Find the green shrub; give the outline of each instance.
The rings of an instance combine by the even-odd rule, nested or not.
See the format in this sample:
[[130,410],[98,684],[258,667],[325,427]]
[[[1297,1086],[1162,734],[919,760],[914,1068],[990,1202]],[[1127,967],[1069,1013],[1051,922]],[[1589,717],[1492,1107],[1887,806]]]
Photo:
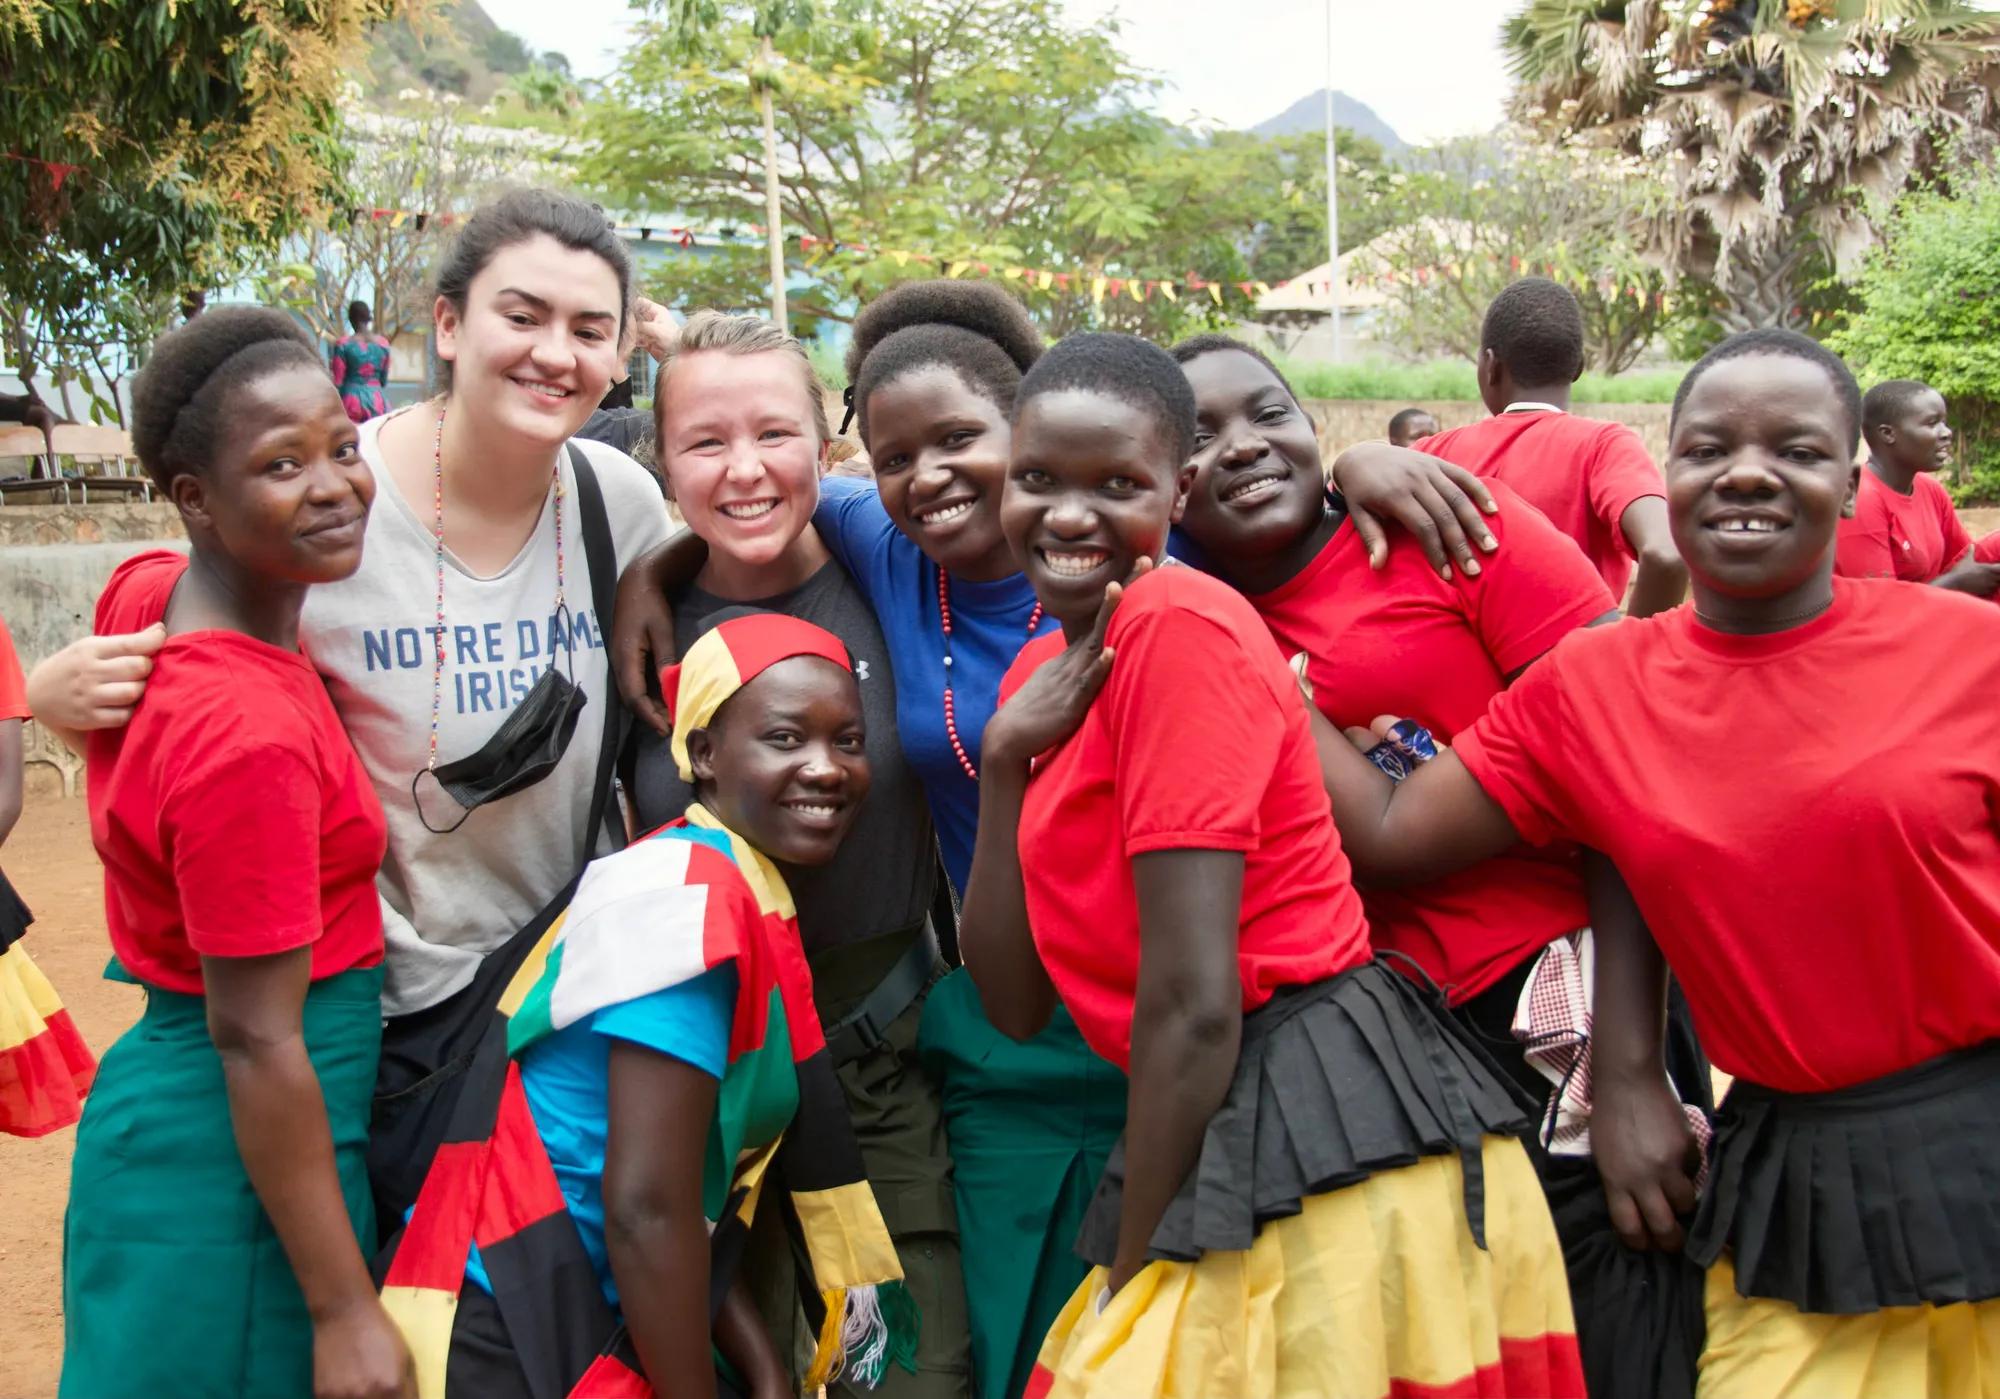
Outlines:
[[[1311,398],[1397,401],[1478,401],[1479,394],[1473,365],[1469,361],[1449,360],[1412,364],[1381,360],[1340,364],[1280,361],[1286,375],[1300,395]],[[1614,376],[1587,374],[1574,386],[1572,398],[1579,403],[1669,403],[1686,367],[1674,366],[1659,369],[1630,371]]]
[[1828,342],[1845,357],[1865,385],[1889,378],[1918,378],[1946,397],[1959,441],[1959,466],[1952,492],[1959,505],[2000,502],[2000,177],[1990,168],[1972,164],[1954,176],[1953,186],[1917,189],[1903,197],[1891,218],[1883,246],[1870,257],[1856,285],[1858,306]]

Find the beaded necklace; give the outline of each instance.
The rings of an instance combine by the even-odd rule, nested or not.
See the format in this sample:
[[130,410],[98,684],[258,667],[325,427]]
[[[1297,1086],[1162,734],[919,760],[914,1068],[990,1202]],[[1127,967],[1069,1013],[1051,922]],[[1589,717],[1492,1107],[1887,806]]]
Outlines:
[[[952,684],[952,623],[948,587],[948,574],[941,567],[938,572],[938,592],[939,614],[944,646],[945,687],[943,693],[943,712],[948,739],[963,771],[976,783],[979,779],[979,774],[960,738],[955,721],[955,705]],[[1044,614],[1042,606],[1038,599],[1027,624],[1027,638],[1032,639]]]
[[[441,403],[434,438],[434,480],[433,525],[436,579],[435,602],[435,645],[427,770],[434,772],[437,766],[441,708],[441,682],[446,653],[444,639],[446,619],[444,600],[445,581],[444,508],[442,461],[442,441],[447,407]],[[564,495],[561,471],[562,455],[558,453],[553,473],[556,580],[553,615],[561,615],[565,610],[562,511]]]

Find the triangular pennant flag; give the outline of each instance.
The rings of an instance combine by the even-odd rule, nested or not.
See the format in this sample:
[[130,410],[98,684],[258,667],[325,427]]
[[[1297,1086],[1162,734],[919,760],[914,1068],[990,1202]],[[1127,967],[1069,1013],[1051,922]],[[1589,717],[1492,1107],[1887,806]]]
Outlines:
[[1171,302],[1177,303],[1178,299],[1173,282],[1163,280],[1157,283],[1158,290]]
[[1091,294],[1094,304],[1100,307],[1105,296],[1108,284],[1107,279],[1102,276],[1094,276],[1091,283]]
[[1056,284],[1060,289],[1067,290],[1069,286],[1072,274],[1063,273],[1059,273],[1054,275],[1054,280]]
[[400,228],[404,223],[408,217],[408,211],[399,210],[394,212],[391,218],[391,228]]
[[1005,279],[1012,281],[1017,280],[1021,280],[1024,274],[1024,269],[1017,267],[1004,268],[1002,274]]
[[1223,304],[1224,297],[1222,284],[1211,282],[1206,284],[1206,288],[1215,303],[1219,306]]
[[958,261],[950,265],[947,270],[947,276],[951,278],[958,278],[964,273],[970,264],[966,261]]
[[905,250],[891,250],[888,255],[896,262],[899,267],[907,265],[910,259],[910,254]]
[[1128,284],[1128,290],[1133,300],[1142,304],[1146,301],[1147,289],[1147,283],[1140,280],[1134,280]]
[[1125,278],[1110,278],[1107,284],[1108,292],[1111,297],[1115,298],[1123,293],[1125,285]]

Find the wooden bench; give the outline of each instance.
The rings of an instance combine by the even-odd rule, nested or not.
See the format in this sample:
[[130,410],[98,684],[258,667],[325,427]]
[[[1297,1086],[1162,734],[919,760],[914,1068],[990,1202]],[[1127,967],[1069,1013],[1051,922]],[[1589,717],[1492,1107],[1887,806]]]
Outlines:
[[9,462],[25,460],[28,464],[25,474],[0,479],[0,500],[17,495],[40,493],[60,497],[63,503],[68,503],[71,484],[58,474],[42,432],[37,428],[17,426],[0,427],[0,474],[7,473]]

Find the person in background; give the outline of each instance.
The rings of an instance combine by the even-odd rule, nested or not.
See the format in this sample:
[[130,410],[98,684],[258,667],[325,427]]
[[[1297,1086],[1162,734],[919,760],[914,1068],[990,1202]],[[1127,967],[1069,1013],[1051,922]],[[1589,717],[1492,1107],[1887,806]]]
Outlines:
[[[824,391],[802,344],[762,317],[700,312],[690,319],[661,367],[655,398],[659,462],[672,500],[706,553],[698,574],[669,593],[676,639],[699,637],[711,618],[743,605],[817,624],[841,639],[852,658],[866,725],[871,792],[839,850],[824,864],[787,873],[817,1004],[871,1182],[898,1248],[910,1292],[924,1318],[913,1370],[892,1367],[878,1391],[889,1399],[964,1399],[971,1363],[957,1221],[940,1094],[918,1061],[916,1041],[929,987],[945,970],[931,917],[940,879],[932,824],[921,781],[905,756],[896,720],[897,685],[888,645],[865,596],[812,524],[829,437]],[[750,1258],[753,1290],[788,1358],[815,1348],[776,1213],[754,1233]],[[641,831],[678,819],[697,795],[675,757],[671,740],[646,729],[634,734],[625,779]],[[854,1386],[844,1377],[832,1388],[847,1395]]]
[[1548,279],[1529,276],[1510,284],[1490,303],[1483,322],[1476,372],[1482,399],[1492,418],[1423,439],[1416,448],[1506,483],[1578,543],[1630,616],[1642,618],[1678,605],[1686,596],[1688,575],[1669,531],[1662,476],[1636,433],[1624,425],[1570,415],[1571,387],[1584,369],[1584,328],[1580,305],[1571,291]]
[[121,564],[98,602],[99,630],[129,633],[137,620],[163,620],[165,635],[145,697],[128,726],[92,735],[87,761],[93,842],[104,865],[113,977],[145,987],[143,1018],[107,1052],[77,1131],[63,1244],[64,1399],[136,1399],[147,1395],[415,1399],[416,1373],[365,1262],[375,1235],[364,1153],[381,1031],[382,917],[373,882],[386,845],[382,807],[300,642],[305,598],[360,566],[375,483],[351,421],[311,342],[286,314],[267,308],[219,308],[161,339],[134,384],[133,439],[143,467],[178,510],[192,556],[153,551]]
[[386,340],[371,333],[372,309],[366,301],[354,300],[347,309],[351,333],[332,344],[328,364],[350,420],[360,423],[387,413],[389,409],[386,391],[391,361],[391,348]]
[[1399,447],[1408,447],[1418,441],[1437,435],[1442,429],[1434,415],[1424,409],[1412,406],[1401,410],[1391,417],[1388,425],[1387,438],[1390,444]]
[[[97,1063],[55,991],[31,959],[21,940],[33,919],[29,909],[0,870],[0,1132],[25,1137],[41,1136],[77,1121]],[[24,795],[23,727],[31,715],[26,699],[24,678],[5,619],[0,617],[0,846],[4,846],[21,813]]]
[[[1609,856],[1631,890],[1624,915],[1592,904],[1597,942],[1592,1141],[1615,1224],[1633,1247],[1682,1248],[1707,1270],[1701,1399],[1989,1399],[2000,1394],[2000,1168],[2000,752],[1990,702],[2000,685],[2000,612],[1946,590],[1835,576],[1837,521],[1853,506],[1862,396],[1844,363],[1796,332],[1763,329],[1727,339],[1688,372],[1673,406],[1667,476],[1673,528],[1695,580],[1694,604],[1652,620],[1576,632],[1507,689],[1448,751],[1394,784],[1348,744],[1320,750],[1343,841],[1361,878],[1387,884],[1431,879],[1528,841],[1578,841]],[[1720,1111],[1706,1188],[1697,1199],[1695,1141],[1661,1064],[1667,968],[1683,987],[1705,1049],[1734,1081]]]
[[[653,451],[653,411],[634,406],[633,380],[628,372],[613,385],[574,436],[612,446],[658,474]],[[663,363],[672,351],[679,335],[679,322],[671,311],[641,296],[635,299],[627,333],[657,361]]]
[[1002,682],[1002,704],[986,727],[977,844],[963,922],[966,962],[993,1023],[1010,1036],[1033,1035],[1061,999],[1093,1049],[1129,1072],[1127,1125],[1086,1218],[1078,1249],[1094,1266],[1049,1332],[1027,1393],[1036,1396],[1464,1394],[1579,1397],[1583,1392],[1560,1248],[1518,1132],[1528,1117],[1496,1073],[1413,981],[1373,960],[1364,912],[1328,810],[1306,706],[1283,657],[1251,605],[1224,583],[1185,565],[1156,566],[1190,489],[1196,409],[1188,381],[1168,354],[1133,337],[1085,334],[1056,344],[1021,382],[1001,516],[1009,542],[1062,633],[1029,642]]
[[1841,520],[1835,570],[1842,576],[1886,578],[1929,584],[1986,598],[2000,591],[2000,566],[1980,555],[1935,473],[1949,465],[1954,440],[1943,396],[1918,380],[1887,380],[1870,388],[1862,401],[1862,431],[1868,450],[1852,517]]

